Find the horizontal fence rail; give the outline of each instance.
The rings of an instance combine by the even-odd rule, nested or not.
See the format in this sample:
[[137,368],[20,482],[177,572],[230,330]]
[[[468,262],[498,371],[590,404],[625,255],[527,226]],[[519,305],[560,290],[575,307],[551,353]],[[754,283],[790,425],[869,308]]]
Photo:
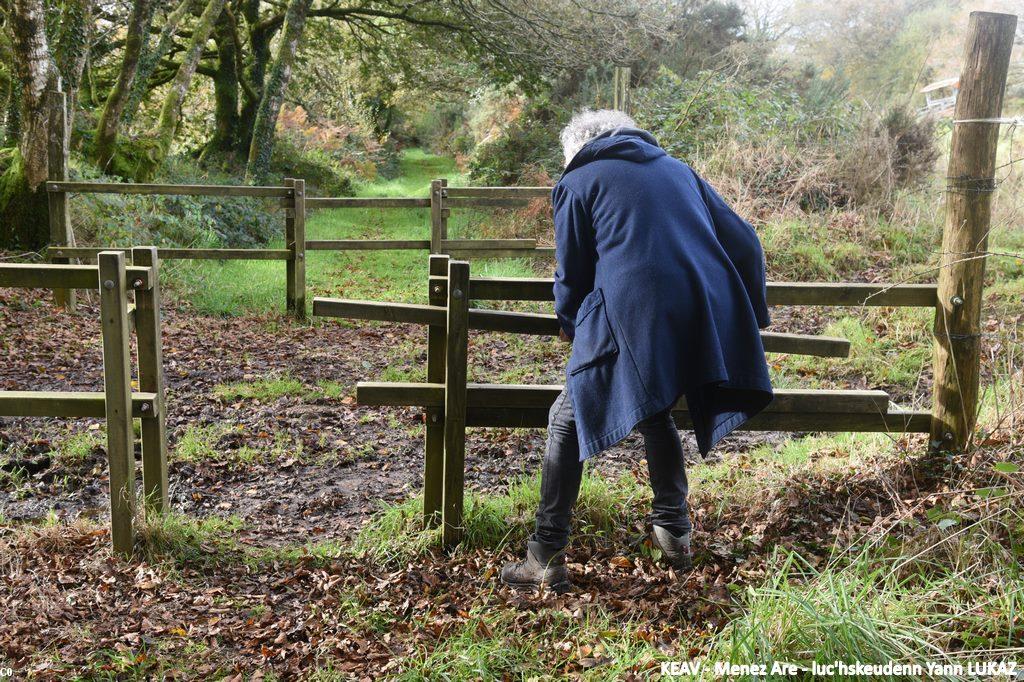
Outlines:
[[[5,264],[0,267],[0,287],[26,288],[73,289],[96,289],[100,287],[99,271],[95,265],[22,264]],[[152,288],[154,284],[151,268],[129,266],[125,268],[127,290],[147,290]]]
[[[105,397],[103,392],[22,391],[0,391],[0,415],[15,417],[56,417],[79,418],[103,418],[105,414]],[[132,395],[132,414],[133,418],[152,417],[157,415],[159,410],[155,393],[135,392]]]
[[[440,326],[445,324],[447,312],[446,307],[417,304],[409,304],[322,298],[313,298],[313,315],[318,316]],[[469,329],[473,330],[547,336],[558,336],[559,324],[556,315],[476,309],[469,309],[468,314]],[[772,332],[760,332],[765,352],[807,355],[822,357],[848,357],[851,343],[844,338]]]
[[[161,260],[180,260],[184,259],[207,260],[288,260],[291,256],[291,251],[287,249],[244,249],[214,248],[210,249],[202,248],[158,248],[158,253]],[[130,249],[114,247],[49,247],[47,254],[52,257],[94,259],[100,251],[130,251]]]
[[[895,284],[800,282],[768,282],[767,287],[768,305],[815,306],[843,306],[934,307],[936,303],[937,288],[935,284]],[[475,277],[470,280],[469,299],[474,300],[534,301],[554,301],[553,278],[521,278]],[[442,276],[430,276],[431,286],[440,287],[439,292],[447,291],[447,278]]]
[[48,192],[107,194],[140,195],[205,196],[240,197],[256,197],[273,198],[294,196],[292,188],[283,186],[196,185],[178,184],[111,183],[67,181],[49,181],[46,186]]

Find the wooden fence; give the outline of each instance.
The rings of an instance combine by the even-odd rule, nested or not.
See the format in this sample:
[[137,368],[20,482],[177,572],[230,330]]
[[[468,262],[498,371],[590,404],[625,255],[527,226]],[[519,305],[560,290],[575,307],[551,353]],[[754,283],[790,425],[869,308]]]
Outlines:
[[[562,387],[558,385],[504,385],[467,383],[467,342],[469,329],[550,336],[559,333],[556,316],[470,308],[473,300],[553,301],[552,279],[471,278],[469,264],[440,255],[431,255],[428,289],[429,305],[421,305],[314,298],[312,315],[428,325],[427,383],[362,382],[357,385],[357,403],[365,405],[419,406],[425,409],[424,519],[429,525],[441,520],[446,544],[456,543],[461,537],[466,427],[545,427],[547,412]],[[779,389],[771,406],[744,426],[746,430],[929,432],[931,412],[897,408],[884,391]],[[935,284],[768,283],[768,303],[774,306],[886,306],[937,307]],[[766,352],[845,358],[851,349],[848,340],[821,336],[762,332]],[[684,399],[672,411],[680,429],[692,426]]]
[[[46,264],[0,264],[0,287],[47,288],[57,290],[98,289],[103,350],[104,392],[34,391],[0,391],[0,415],[30,417],[106,418],[109,469],[112,542],[115,551],[130,555],[134,544],[133,524],[136,500],[133,417],[141,420],[144,502],[152,510],[162,512],[167,506],[167,449],[166,434],[157,249],[150,247],[132,248],[133,266],[126,266],[124,252],[104,251],[97,254],[98,265]],[[129,335],[131,326],[135,328],[138,344],[138,391],[133,393]],[[134,305],[129,304],[129,292],[134,292]]]
[[[286,262],[286,310],[300,320],[306,316],[306,251],[387,250],[420,250],[469,258],[539,257],[554,258],[554,248],[537,245],[535,239],[449,239],[448,222],[452,208],[524,207],[533,199],[550,197],[550,187],[447,187],[447,180],[433,180],[428,197],[307,197],[304,179],[285,179],[283,186],[245,186],[79,182],[55,179],[46,183],[49,195],[51,246],[47,252],[52,263],[68,263],[77,259],[93,259],[103,250],[127,250],[116,247],[79,247],[72,245],[68,201],[70,194],[162,195],[278,199],[285,216],[283,249],[199,248],[159,248],[161,259],[278,260]],[[307,240],[305,227],[308,209],[430,209],[430,238],[419,240]],[[73,307],[75,299],[64,290],[55,290],[55,298],[60,303]],[[62,178],[66,173],[60,165],[54,165],[55,173]]]

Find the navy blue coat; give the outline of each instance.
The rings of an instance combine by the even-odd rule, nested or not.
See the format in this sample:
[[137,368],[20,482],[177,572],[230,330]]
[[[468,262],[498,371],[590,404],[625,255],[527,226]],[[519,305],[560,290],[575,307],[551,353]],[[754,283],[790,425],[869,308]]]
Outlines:
[[634,129],[617,129],[592,140],[574,156],[553,191],[557,262],[554,288],[556,312],[564,331],[574,342],[566,376],[578,427],[581,460],[619,442],[643,419],[670,407],[685,395],[702,456],[722,438],[769,405],[773,395],[759,330],[769,325],[763,251],[753,228],[733,212],[716,192],[687,165],[667,155],[648,132]]

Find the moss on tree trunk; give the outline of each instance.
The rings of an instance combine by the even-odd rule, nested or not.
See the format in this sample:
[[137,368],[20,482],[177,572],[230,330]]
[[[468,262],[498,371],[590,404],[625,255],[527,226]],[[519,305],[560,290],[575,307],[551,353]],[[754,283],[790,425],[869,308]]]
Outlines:
[[49,218],[48,201],[45,183],[39,184],[35,190],[31,190],[24,160],[19,150],[13,148],[10,164],[0,177],[0,248],[19,250],[39,251],[49,243]]
[[281,39],[257,113],[250,147],[246,172],[246,182],[265,183],[268,179],[277,120],[289,82],[299,43],[303,33],[305,22],[312,0],[291,0],[288,7]]

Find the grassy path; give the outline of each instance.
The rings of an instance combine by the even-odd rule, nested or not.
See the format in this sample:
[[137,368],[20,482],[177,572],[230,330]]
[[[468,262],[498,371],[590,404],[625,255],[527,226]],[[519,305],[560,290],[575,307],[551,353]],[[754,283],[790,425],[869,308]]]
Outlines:
[[[347,252],[313,251],[307,253],[307,301],[314,296],[329,296],[412,302],[422,302],[425,296],[426,251],[355,251]],[[168,267],[174,273],[172,286],[180,297],[190,301],[199,312],[218,315],[282,313],[284,308],[284,263],[279,261],[178,261]],[[307,221],[307,239],[429,239],[429,209],[330,209],[311,213]],[[428,154],[417,148],[403,152],[399,177],[366,184],[359,189],[358,196],[427,196],[431,179],[445,177],[453,184],[465,182],[452,159]],[[504,260],[479,263],[473,271],[492,275],[529,276],[534,273],[529,262]],[[283,239],[271,241],[268,248],[283,248]],[[459,230],[457,219],[452,221],[452,232]]]

